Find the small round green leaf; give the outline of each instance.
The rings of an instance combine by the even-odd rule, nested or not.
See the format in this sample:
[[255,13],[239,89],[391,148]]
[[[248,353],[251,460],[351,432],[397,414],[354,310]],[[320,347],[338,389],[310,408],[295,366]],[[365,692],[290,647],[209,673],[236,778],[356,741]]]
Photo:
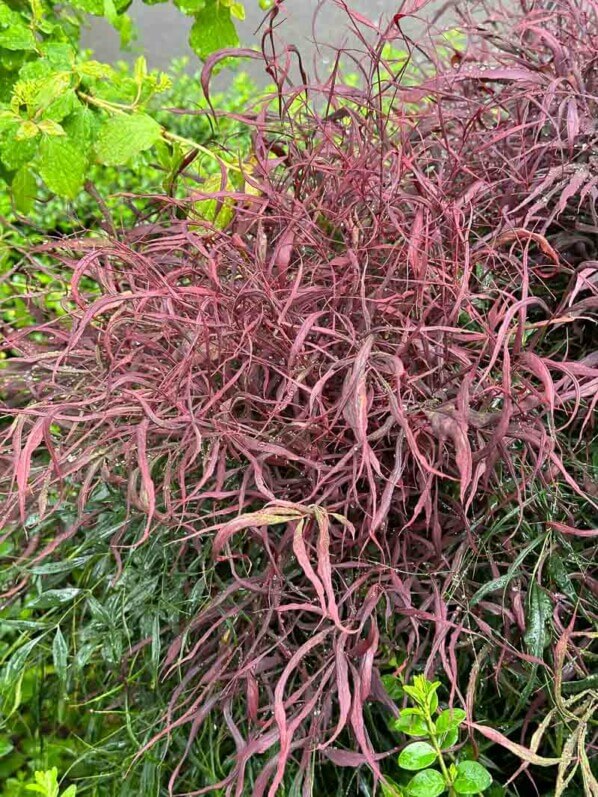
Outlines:
[[453,788],[456,793],[465,795],[481,793],[490,786],[492,782],[492,777],[486,768],[477,762],[473,761],[463,761],[457,765],[457,775],[453,784]]
[[437,731],[440,733],[445,733],[458,727],[466,719],[466,713],[463,709],[456,708],[444,710],[435,720]]
[[428,729],[423,718],[409,711],[403,710],[398,717],[391,722],[390,726],[392,730],[400,732],[410,736],[429,736]]
[[410,744],[401,751],[398,761],[400,767],[407,770],[414,771],[426,768],[435,762],[437,756],[436,752],[432,746],[426,742],[415,742]]
[[441,749],[444,750],[448,749],[452,747],[457,743],[459,736],[459,732],[458,728],[453,728],[446,733],[439,736],[439,740]]
[[445,791],[447,787],[441,773],[433,769],[427,769],[416,774],[407,785],[406,790],[408,797],[437,797]]

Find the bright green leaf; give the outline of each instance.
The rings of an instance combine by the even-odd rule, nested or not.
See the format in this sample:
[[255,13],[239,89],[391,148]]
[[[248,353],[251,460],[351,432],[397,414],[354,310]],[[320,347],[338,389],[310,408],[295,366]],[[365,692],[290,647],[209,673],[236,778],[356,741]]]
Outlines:
[[436,719],[435,723],[438,733],[445,733],[458,727],[463,723],[466,718],[466,713],[463,709],[456,708],[444,710]]
[[37,192],[37,185],[33,174],[27,166],[23,166],[18,170],[13,179],[11,186],[13,200],[17,211],[25,215],[31,211]]
[[[80,191],[84,183],[87,160],[84,153],[73,143],[65,137],[47,137],[42,142],[40,149],[39,171],[48,188],[57,195],[70,199],[74,199]],[[54,592],[68,592],[69,590],[56,591]]]
[[156,121],[146,114],[137,113],[137,114],[115,116],[106,121],[100,130],[96,147],[96,156],[101,163],[114,166],[124,164],[143,151],[148,149],[161,138],[161,127]]
[[411,736],[429,736],[429,730],[423,717],[415,714],[408,710],[402,710],[398,718],[393,720],[390,725],[391,729],[405,734]]
[[433,764],[438,754],[428,742],[415,742],[410,744],[401,751],[398,760],[399,766],[404,769],[412,771],[423,769]]
[[34,122],[30,120],[24,120],[19,126],[16,132],[15,137],[18,141],[22,141],[36,137],[39,133],[39,129],[38,125]]
[[459,736],[459,732],[458,728],[454,728],[443,734],[439,736],[439,743],[442,750],[448,749],[452,747],[457,743]]
[[205,8],[206,0],[174,0],[175,6],[181,11],[186,14],[190,15],[194,15],[200,12]]
[[477,762],[473,761],[463,761],[457,765],[457,775],[453,784],[453,788],[456,793],[465,795],[481,793],[490,786],[492,782],[492,777],[486,768]]
[[39,123],[39,128],[42,133],[49,136],[64,136],[65,134],[64,128],[58,123],[52,120],[46,119]]
[[206,0],[205,7],[195,15],[195,20],[190,33],[189,42],[191,47],[201,59],[205,59],[212,53],[220,49],[238,46],[239,40],[235,26],[231,18],[230,10],[222,6],[215,0]]
[[60,797],[76,797],[77,790],[75,785],[71,785],[64,791]]
[[230,7],[231,16],[239,20],[245,20],[246,16],[245,8],[242,3],[238,2],[233,2]]
[[445,791],[447,787],[441,773],[433,769],[427,769],[416,774],[407,785],[406,790],[408,797],[437,797]]

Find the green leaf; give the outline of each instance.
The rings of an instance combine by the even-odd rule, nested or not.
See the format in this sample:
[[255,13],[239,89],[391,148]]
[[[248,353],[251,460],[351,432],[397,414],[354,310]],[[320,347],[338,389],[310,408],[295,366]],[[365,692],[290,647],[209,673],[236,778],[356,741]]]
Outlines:
[[27,659],[34,648],[42,639],[43,635],[30,640],[19,648],[11,657],[2,669],[2,680],[5,685],[10,685],[16,681],[23,673]]
[[16,172],[11,185],[13,199],[16,210],[26,216],[32,209],[37,192],[37,184],[34,176],[27,166],[23,166]]
[[108,119],[100,130],[96,147],[96,156],[101,163],[113,166],[124,164],[143,151],[148,149],[161,138],[161,127],[156,121],[146,114],[138,113],[127,116],[121,115]]
[[49,136],[64,136],[65,134],[64,128],[58,123],[53,120],[49,119],[43,119],[39,124],[39,128],[42,133]]
[[527,616],[527,629],[524,638],[528,652],[532,655],[542,659],[544,649],[549,641],[549,635],[547,631],[547,624],[551,616],[552,610],[552,602],[550,598],[542,588],[534,581],[531,586],[529,593],[529,598]]
[[439,743],[442,750],[448,749],[452,747],[457,743],[459,736],[459,732],[458,728],[453,728],[446,733],[439,736]]
[[411,709],[401,710],[398,718],[393,720],[390,725],[391,729],[405,734],[411,736],[429,736],[429,730],[424,719],[421,715],[415,713],[416,710]]
[[67,644],[60,627],[58,627],[53,641],[52,650],[54,668],[59,679],[63,684],[66,682],[67,672],[68,650]]
[[73,143],[65,137],[45,137],[40,146],[40,160],[39,171],[48,188],[57,195],[70,199],[74,199],[80,191],[83,185],[87,161],[85,154]]
[[40,132],[37,124],[30,120],[24,120],[19,126],[15,134],[15,138],[19,141],[22,141],[36,137]]
[[29,608],[42,609],[62,606],[70,602],[80,594],[81,590],[77,588],[65,588],[63,589],[52,589],[42,593],[29,604]]
[[76,797],[76,794],[77,790],[75,785],[71,785],[62,793],[61,797]]
[[441,773],[433,769],[427,769],[427,770],[419,772],[413,777],[407,786],[406,790],[408,797],[437,797],[445,791],[447,787]]
[[397,784],[387,778],[387,779],[381,782],[381,787],[382,797],[402,797],[403,794]]
[[458,727],[463,723],[466,718],[466,713],[463,709],[456,708],[444,710],[436,719],[435,722],[436,728],[438,733],[445,733]]
[[410,744],[401,751],[398,760],[399,766],[404,769],[412,771],[423,769],[431,765],[436,760],[437,754],[433,747],[428,742],[415,742]]
[[0,758],[7,756],[14,749],[14,745],[6,738],[2,737],[0,740]]
[[246,16],[245,8],[242,3],[238,2],[233,2],[230,7],[231,16],[241,21],[245,20]]
[[381,679],[383,685],[389,697],[393,700],[399,700],[403,695],[403,689],[400,680],[394,675],[387,674],[382,676]]
[[13,24],[9,23],[9,27],[2,29],[2,15],[0,12],[0,49],[4,49],[13,51],[34,50],[36,43],[32,30],[21,22],[19,15],[15,14],[16,22],[13,18]]
[[477,762],[473,761],[463,761],[457,765],[457,774],[452,787],[457,794],[477,794],[482,792],[490,786],[492,782],[492,777],[486,768]]
[[238,46],[239,40],[235,26],[231,18],[230,10],[221,5],[217,0],[206,0],[205,7],[195,15],[195,21],[191,29],[189,41],[191,47],[201,59],[205,60],[210,54],[220,49]]
[[185,14],[191,15],[195,15],[202,11],[205,8],[206,0],[174,0],[174,3],[177,8]]

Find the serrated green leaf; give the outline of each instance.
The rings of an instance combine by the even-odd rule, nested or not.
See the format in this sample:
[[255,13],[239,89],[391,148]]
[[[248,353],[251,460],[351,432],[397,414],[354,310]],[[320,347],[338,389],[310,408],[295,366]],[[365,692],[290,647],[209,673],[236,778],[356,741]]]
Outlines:
[[64,121],[63,126],[69,138],[77,147],[81,152],[87,152],[91,146],[97,126],[97,121],[94,113],[88,108],[81,106]]
[[64,588],[62,589],[54,589],[48,590],[42,593],[29,604],[29,608],[41,609],[44,608],[53,608],[65,605],[75,599],[82,591],[77,588]]
[[435,723],[438,733],[446,733],[451,730],[458,728],[463,723],[466,718],[466,712],[459,708],[445,709],[435,720]]
[[486,768],[477,762],[471,761],[463,761],[457,765],[457,774],[452,786],[456,793],[465,795],[474,794],[478,794],[488,788],[492,782],[492,777]]
[[37,184],[34,176],[27,166],[22,166],[16,173],[11,185],[12,195],[15,207],[22,214],[27,215],[32,209],[37,192]]
[[80,191],[84,183],[87,160],[85,155],[75,144],[65,137],[45,137],[40,146],[39,172],[48,188],[57,195],[69,199],[74,199]]
[[59,626],[58,627],[53,641],[52,650],[54,668],[59,679],[64,684],[66,681],[67,673],[68,647],[65,639]]
[[399,766],[404,769],[412,771],[423,769],[433,764],[436,759],[437,754],[433,747],[427,742],[415,742],[410,744],[401,751],[398,760]]
[[195,15],[195,21],[191,29],[189,41],[191,47],[201,59],[205,60],[209,55],[219,49],[235,47],[239,45],[239,38],[234,24],[231,18],[230,10],[221,5],[217,0],[206,0],[205,7]]
[[143,151],[149,149],[161,136],[161,126],[147,114],[137,113],[126,116],[111,117],[100,129],[95,149],[97,158],[102,164],[114,166],[124,164]]
[[427,769],[416,774],[407,785],[406,790],[408,797],[436,797],[446,791],[447,787],[441,773],[433,769]]
[[20,21],[19,15],[15,15],[17,21],[13,21],[8,27],[4,29],[0,28],[0,49],[4,49],[12,51],[26,51],[35,49],[36,42],[32,31]]

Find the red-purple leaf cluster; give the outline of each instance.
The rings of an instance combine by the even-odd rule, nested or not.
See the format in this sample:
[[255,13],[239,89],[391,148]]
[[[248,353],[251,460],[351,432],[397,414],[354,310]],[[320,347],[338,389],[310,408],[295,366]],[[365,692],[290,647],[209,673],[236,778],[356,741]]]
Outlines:
[[[366,700],[387,702],[378,669],[381,639],[430,670],[441,669],[457,690],[456,647],[463,634],[493,636],[489,615],[502,615],[503,660],[539,661],[521,645],[526,618],[485,598],[467,615],[451,585],[476,537],[514,503],[523,509],[540,490],[566,490],[589,502],[588,485],[569,462],[584,459],[583,434],[591,436],[598,393],[596,213],[598,113],[598,2],[542,2],[501,22],[495,6],[475,18],[466,48],[444,58],[406,40],[416,62],[428,52],[434,73],[422,62],[420,91],[402,88],[402,70],[381,56],[382,47],[365,47],[362,88],[343,85],[339,69],[324,85],[287,87],[283,55],[269,61],[270,74],[282,76],[278,101],[253,120],[254,151],[244,190],[213,195],[234,202],[235,220],[224,231],[170,217],[140,226],[118,240],[88,239],[47,247],[70,277],[70,315],[10,335],[13,371],[2,442],[7,522],[55,512],[61,504],[77,502],[81,519],[56,540],[33,540],[26,557],[43,558],[71,535],[85,533],[86,504],[98,483],[109,482],[126,493],[131,516],[145,516],[145,532],[130,545],[157,534],[188,552],[213,548],[217,590],[168,651],[164,672],[183,671],[159,738],[185,723],[193,740],[212,712],[219,712],[236,747],[226,793],[243,794],[247,761],[265,756],[253,793],[274,795],[291,760],[296,763],[308,794],[313,750],[337,762],[380,764],[363,721]],[[591,535],[565,516],[550,527],[567,535]],[[354,741],[349,754],[334,745],[341,735]],[[100,293],[85,293],[82,278],[95,280]],[[490,579],[505,574],[494,562]],[[402,35],[394,24],[383,38]]]

